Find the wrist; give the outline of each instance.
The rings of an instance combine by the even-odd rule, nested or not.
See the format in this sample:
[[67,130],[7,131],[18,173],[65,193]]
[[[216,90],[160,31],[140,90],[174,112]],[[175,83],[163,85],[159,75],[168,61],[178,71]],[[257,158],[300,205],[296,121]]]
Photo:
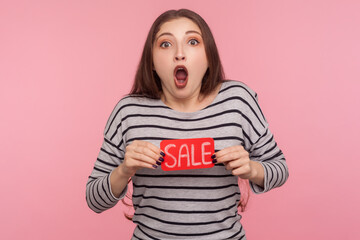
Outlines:
[[122,164],[118,167],[118,168],[116,172],[117,172],[116,174],[118,178],[127,179],[127,180],[133,176],[133,174],[129,173],[129,172],[126,167]]
[[123,170],[122,165],[119,166],[110,173],[110,186],[112,195],[116,198],[118,198],[122,195],[121,194],[126,187],[129,181],[129,179],[131,176],[124,173]]
[[119,166],[113,170],[110,176],[110,180],[112,183],[121,182],[127,182],[130,177],[131,179],[131,175],[127,174],[122,165]]
[[264,172],[262,164],[256,161],[254,161],[250,160],[251,169],[251,176],[248,180],[262,187],[264,186]]
[[251,181],[257,178],[258,174],[257,166],[257,162],[250,160],[250,163],[251,171],[249,180]]

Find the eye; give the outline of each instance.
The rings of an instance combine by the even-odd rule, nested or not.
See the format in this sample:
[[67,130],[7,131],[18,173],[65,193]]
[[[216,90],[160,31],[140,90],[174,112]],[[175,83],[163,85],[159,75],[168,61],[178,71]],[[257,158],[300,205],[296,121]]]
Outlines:
[[199,42],[199,41],[195,39],[191,39],[191,41],[190,39],[188,43],[191,45],[195,45],[194,46],[200,43]]
[[171,43],[170,43],[166,41],[164,43],[163,41],[160,45],[160,47],[165,48],[167,48],[171,46]]

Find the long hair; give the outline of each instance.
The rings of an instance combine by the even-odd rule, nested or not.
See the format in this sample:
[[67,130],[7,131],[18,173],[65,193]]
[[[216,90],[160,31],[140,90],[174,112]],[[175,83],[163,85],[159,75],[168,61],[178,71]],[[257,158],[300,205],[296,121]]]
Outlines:
[[[162,91],[161,81],[158,75],[153,69],[153,47],[156,35],[164,23],[172,20],[184,17],[190,19],[200,28],[205,47],[205,51],[208,63],[208,68],[203,78],[200,93],[204,95],[210,94],[221,82],[225,81],[225,77],[218,51],[214,38],[208,25],[202,17],[193,11],[186,9],[180,9],[178,10],[169,10],[161,14],[154,22],[151,27],[147,36],[140,61],[136,73],[134,83],[130,92],[130,94],[142,95],[143,96],[155,99],[160,99]],[[250,190],[248,181],[239,178],[239,186],[241,190],[241,198],[238,207],[242,213],[245,209],[250,195]],[[125,217],[130,220],[132,220],[132,215],[126,214],[125,212]],[[123,199],[122,200],[123,203],[128,206],[133,206]],[[132,199],[127,195],[127,199]]]
[[156,72],[153,69],[153,47],[156,35],[164,23],[172,20],[184,17],[190,19],[196,24],[197,24],[201,31],[208,63],[208,68],[203,78],[200,93],[204,95],[210,94],[216,87],[220,83],[224,81],[225,77],[216,44],[213,36],[209,27],[202,17],[193,11],[186,9],[182,9],[178,10],[170,10],[163,13],[156,19],[151,27],[146,39],[140,62],[137,69],[133,86],[130,94],[136,94],[156,99],[160,99],[162,88],[160,79]]

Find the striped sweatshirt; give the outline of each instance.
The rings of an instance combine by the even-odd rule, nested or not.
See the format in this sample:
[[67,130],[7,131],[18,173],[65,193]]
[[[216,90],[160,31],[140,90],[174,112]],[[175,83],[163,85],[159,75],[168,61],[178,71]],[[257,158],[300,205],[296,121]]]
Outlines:
[[[127,186],[118,199],[111,193],[110,176],[112,171],[124,161],[125,147],[135,140],[141,140],[148,141],[159,147],[162,140],[169,139],[204,138],[214,138],[215,152],[230,146],[241,145],[250,153],[250,159],[261,163],[264,169],[264,188],[250,182],[250,188],[255,193],[263,193],[284,184],[289,176],[286,162],[283,154],[276,143],[258,103],[256,93],[242,82],[228,80],[223,83],[218,94],[211,104],[205,108],[195,112],[187,113],[175,111],[167,106],[160,100],[130,95],[121,99],[116,106],[110,116],[104,131],[104,141],[86,186],[86,200],[90,208],[95,212],[100,213],[116,205],[119,200],[126,196]],[[212,168],[171,171],[163,171],[160,166],[156,169],[139,169],[132,178],[133,190],[132,199],[135,212],[132,220],[136,225],[132,239],[194,239],[198,240],[223,239],[246,239],[244,230],[240,222],[241,216],[238,212],[237,206],[241,195],[238,184],[238,177],[231,174],[223,164],[217,164]]]

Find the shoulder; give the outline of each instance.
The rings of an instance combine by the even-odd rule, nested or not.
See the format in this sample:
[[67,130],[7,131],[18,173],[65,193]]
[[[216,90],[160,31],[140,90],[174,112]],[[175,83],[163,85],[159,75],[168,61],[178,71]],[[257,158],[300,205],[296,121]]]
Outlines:
[[223,99],[224,98],[223,102],[226,103],[232,107],[240,110],[245,120],[244,123],[244,128],[252,128],[257,129],[257,132],[264,132],[267,127],[267,122],[265,117],[259,105],[259,104],[256,92],[243,82],[231,80],[226,80],[225,84],[222,88]]
[[257,93],[251,88],[246,84],[244,82],[233,80],[225,80],[223,84],[225,84],[219,92],[229,96],[241,96],[246,98],[251,97],[249,98],[257,99]]
[[159,99],[154,99],[147,97],[139,95],[126,95],[118,101],[118,102],[115,106],[110,116],[110,119],[114,119],[113,121],[117,120],[115,121],[121,122],[122,118],[132,114],[149,114],[155,111],[161,111],[169,108]]
[[266,121],[258,102],[257,93],[251,88],[246,84],[242,82],[233,80],[226,80],[223,84],[222,88],[219,93],[223,96],[220,97],[225,104],[229,104],[234,107],[240,109],[245,113],[249,113],[258,119],[263,119]]
[[139,108],[139,107],[143,108],[150,107],[151,109],[152,105],[154,107],[158,106],[159,107],[162,105],[160,99],[154,99],[139,95],[126,95],[118,101],[118,102],[115,106],[113,112],[123,111],[127,111],[130,109]]
[[120,125],[123,119],[130,115],[139,114],[145,114],[152,111],[152,109],[157,108],[162,109],[160,108],[165,108],[159,99],[153,99],[146,97],[138,95],[127,95],[120,99],[113,109],[109,117],[105,128],[107,133],[109,129],[110,129]]

